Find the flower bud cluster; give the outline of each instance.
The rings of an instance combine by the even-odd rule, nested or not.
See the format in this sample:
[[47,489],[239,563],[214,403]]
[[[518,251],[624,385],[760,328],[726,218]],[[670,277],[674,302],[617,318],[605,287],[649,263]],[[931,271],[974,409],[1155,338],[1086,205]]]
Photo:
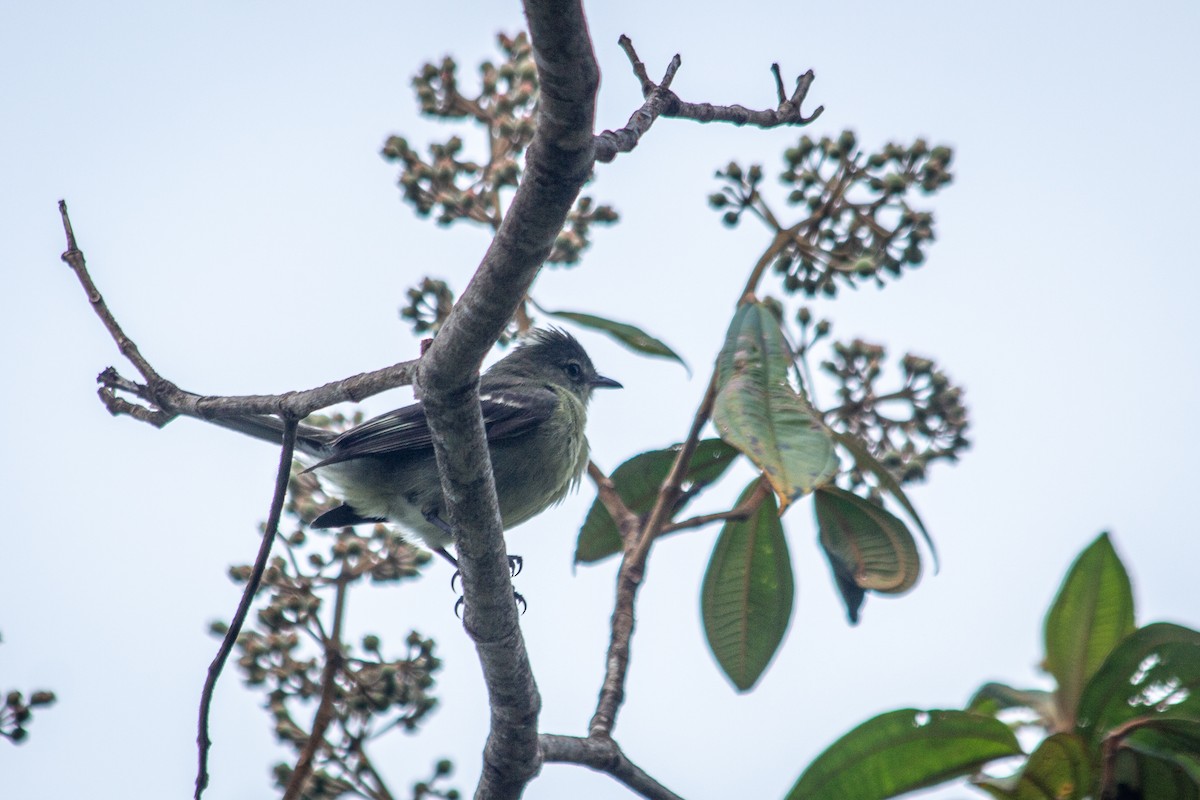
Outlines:
[[887,278],[899,277],[905,268],[920,266],[925,261],[927,245],[934,240],[934,215],[909,204],[914,193],[934,194],[951,181],[952,150],[944,146],[931,146],[922,138],[906,146],[890,142],[874,153],[863,153],[854,132],[848,130],[835,137],[801,137],[796,146],[786,149],[780,180],[788,188],[787,203],[801,208],[805,216],[793,223],[783,223],[768,205],[761,194],[762,168],[756,165],[744,169],[734,162],[716,174],[727,185],[708,198],[710,206],[722,212],[724,224],[736,225],[748,210],[789,238],[772,265],[787,292],[813,296],[835,297],[842,286],[854,287],[866,281],[882,286]]
[[[971,444],[966,437],[969,421],[962,387],[954,384],[933,360],[909,354],[900,359],[901,383],[897,388],[886,390],[877,386],[883,374],[886,351],[883,346],[856,339],[848,343],[836,342],[832,345],[833,357],[821,364],[822,370],[837,381],[838,405],[824,411],[826,422],[835,428],[858,436],[900,484],[924,481],[930,463],[939,460],[955,461]],[[874,487],[856,467],[847,474],[851,488]]]

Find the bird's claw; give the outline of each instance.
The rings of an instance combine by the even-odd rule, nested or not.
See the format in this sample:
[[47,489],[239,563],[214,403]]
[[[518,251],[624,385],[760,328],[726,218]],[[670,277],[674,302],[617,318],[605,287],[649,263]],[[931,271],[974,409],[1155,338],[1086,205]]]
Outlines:
[[[452,575],[450,583],[452,591],[460,594],[454,605],[455,616],[461,619],[461,611],[465,604],[465,597],[461,595],[461,570],[456,569]],[[523,570],[523,557],[516,555],[507,555],[511,577],[516,577]],[[523,596],[514,590],[513,594],[514,600],[520,607],[523,615],[527,610],[528,604]]]
[[[520,606],[522,616],[527,610],[528,606],[524,596],[514,590],[513,594],[514,602]],[[465,605],[465,597],[460,596],[457,600],[454,606],[454,613],[457,618],[462,619],[461,612]]]

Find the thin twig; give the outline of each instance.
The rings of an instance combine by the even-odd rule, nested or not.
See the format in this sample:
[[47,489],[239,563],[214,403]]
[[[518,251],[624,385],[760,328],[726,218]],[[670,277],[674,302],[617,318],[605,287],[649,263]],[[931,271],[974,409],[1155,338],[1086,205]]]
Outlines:
[[360,741],[356,754],[359,760],[359,769],[372,777],[376,785],[374,791],[374,796],[380,800],[395,800],[383,779],[368,756]]
[[[183,390],[159,374],[142,354],[136,344],[124,331],[108,307],[87,268],[84,255],[78,246],[65,201],[59,200],[59,208],[67,244],[62,260],[71,266],[96,313],[123,355],[133,364],[144,380],[144,384],[124,378],[112,367],[105,369],[97,378],[101,400],[113,415],[125,414],[160,428],[181,414],[208,421],[230,416],[271,415],[300,419],[315,411],[340,402],[356,402],[389,389],[411,384],[420,359],[408,361],[325,384],[316,388],[277,395],[205,396]],[[130,402],[119,394],[130,395],[144,404]]]
[[78,247],[69,216],[65,200],[60,200],[58,204],[68,247],[61,257],[64,262],[71,266],[84,289],[93,308],[116,343],[121,353],[136,367],[148,384],[153,385],[162,379],[141,354],[136,344],[125,333],[109,309],[102,296],[88,273],[84,255]]
[[285,500],[294,452],[297,424],[295,418],[289,418],[284,421],[283,439],[274,492],[266,526],[251,576],[247,582],[237,609],[216,656],[209,666],[200,702],[197,740],[198,750],[198,768],[194,798],[199,800],[208,783],[207,760],[211,742],[208,732],[208,721],[211,703],[217,680],[242,628],[265,571],[273,542],[277,532]]
[[797,78],[796,87],[790,96],[786,95],[778,64],[772,64],[771,69],[779,102],[775,109],[755,110],[737,104],[725,106],[708,103],[691,103],[682,100],[668,87],[681,63],[679,54],[673,57],[660,84],[656,84],[649,78],[645,65],[638,56],[629,37],[622,35],[618,41],[619,46],[626,52],[646,103],[633,114],[625,127],[616,131],[606,130],[595,137],[596,161],[611,162],[619,153],[632,151],[658,116],[691,120],[701,122],[728,122],[739,126],[748,125],[766,129],[782,126],[800,126],[812,123],[823,113],[823,105],[807,116],[800,109],[815,76],[811,69]]
[[787,96],[785,92],[781,71],[779,64],[776,62],[771,64],[771,71],[775,81],[778,100],[781,105],[787,101]]
[[669,523],[663,526],[660,532],[660,536],[679,531],[701,527],[715,522],[742,521],[750,517],[767,497],[769,492],[765,484],[761,480],[755,492],[748,497],[745,501],[729,511],[700,515],[678,522]]
[[[618,572],[616,596],[612,618],[605,673],[594,714],[589,724],[589,737],[611,736],[619,708],[623,701],[630,656],[631,642],[635,621],[636,596],[643,580],[650,549],[657,537],[661,535],[678,505],[686,472],[699,441],[701,431],[710,418],[718,388],[715,368],[704,396],[695,414],[687,437],[681,446],[669,472],[660,487],[656,502],[637,535],[626,540],[622,561]],[[748,278],[739,303],[753,302],[758,285],[769,264],[787,245],[791,235],[786,231],[779,231],[771,244],[756,263]]]
[[623,539],[627,539],[632,535],[636,534],[640,521],[637,515],[624,503],[611,479],[600,470],[593,462],[589,461],[587,468],[588,474],[596,486],[599,499],[615,523]]
[[317,751],[324,742],[325,733],[334,717],[334,697],[336,693],[336,680],[344,662],[341,638],[342,625],[345,613],[348,577],[345,572],[337,581],[331,635],[324,643],[325,663],[323,667],[321,696],[309,737],[297,761],[284,795],[284,800],[297,800],[312,770]]
[[606,661],[606,670],[595,711],[589,725],[589,737],[611,737],[618,710],[623,701],[635,620],[636,595],[644,578],[646,560],[653,541],[668,517],[667,509],[675,507],[683,477],[699,440],[699,433],[709,417],[716,392],[715,371],[704,397],[696,414],[688,437],[680,448],[673,465],[661,488],[654,508],[636,536],[626,540],[621,565],[618,572],[616,595],[610,629],[610,639]]
[[644,98],[649,96],[655,88],[655,84],[649,79],[645,64],[641,61],[633,47],[631,39],[626,35],[622,34],[618,40],[618,44],[625,52],[631,64],[632,69],[640,84],[641,91]]
[[670,61],[661,83],[657,85],[649,80],[644,64],[639,60],[628,37],[622,35],[618,41],[630,59],[635,75],[640,80],[644,99],[643,105],[632,114],[624,127],[615,131],[607,129],[595,137],[596,160],[605,163],[612,161],[620,153],[632,151],[660,115],[668,112],[670,105],[679,101],[668,89],[682,62],[678,53]]

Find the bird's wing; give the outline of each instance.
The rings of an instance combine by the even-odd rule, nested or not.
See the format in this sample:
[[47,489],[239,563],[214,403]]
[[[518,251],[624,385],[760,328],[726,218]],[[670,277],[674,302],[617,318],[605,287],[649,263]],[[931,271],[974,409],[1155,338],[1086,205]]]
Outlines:
[[[331,454],[312,469],[368,456],[412,454],[432,447],[431,435],[422,405],[417,403],[387,413],[367,421],[344,433],[333,442]],[[480,400],[488,442],[514,437],[533,429],[550,418],[558,402],[558,395],[549,388],[539,387],[533,390],[524,387],[519,390],[502,388],[485,391]]]

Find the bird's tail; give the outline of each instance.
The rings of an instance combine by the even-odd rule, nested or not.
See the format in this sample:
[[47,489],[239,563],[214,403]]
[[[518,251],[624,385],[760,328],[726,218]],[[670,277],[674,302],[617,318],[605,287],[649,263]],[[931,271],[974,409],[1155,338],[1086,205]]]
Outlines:
[[[284,427],[282,420],[274,416],[246,416],[242,417],[214,418],[210,422],[274,444],[281,444]],[[337,435],[321,428],[301,423],[297,427],[296,450],[306,455],[319,459],[329,456],[329,445]]]

